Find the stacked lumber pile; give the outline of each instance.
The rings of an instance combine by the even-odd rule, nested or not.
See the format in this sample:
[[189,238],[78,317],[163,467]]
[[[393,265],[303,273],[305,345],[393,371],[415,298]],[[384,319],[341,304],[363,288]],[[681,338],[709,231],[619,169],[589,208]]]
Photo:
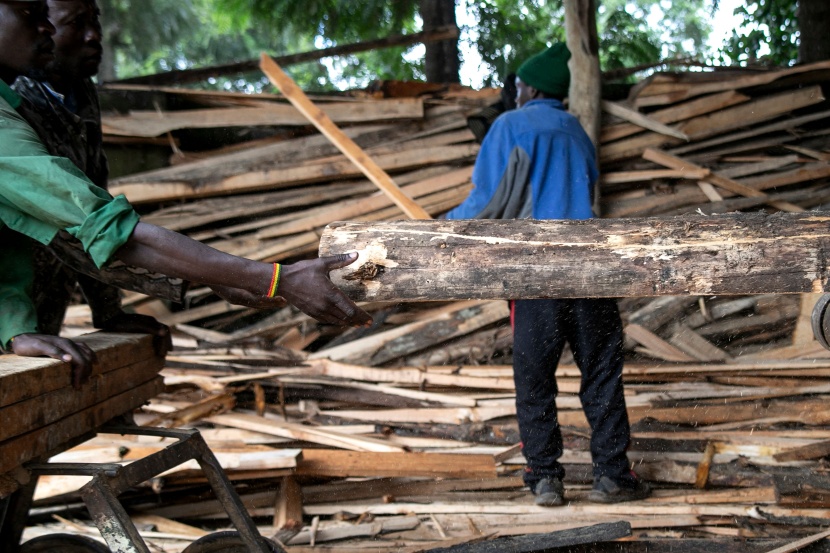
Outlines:
[[66,447],[116,417],[130,412],[164,390],[162,378],[158,374],[163,366],[163,360],[154,353],[151,336],[98,333],[79,338],[97,354],[90,382],[79,390],[74,389],[71,383],[71,370],[68,364],[57,360],[8,356],[0,357],[0,436],[0,496],[4,496],[17,488],[16,471],[22,464]]
[[[290,308],[267,314],[230,306],[195,288],[184,310],[131,294],[126,303],[175,326],[177,347],[164,370],[167,391],[142,410],[142,423],[198,426],[222,460],[266,535],[277,535],[290,551],[428,551],[463,543],[469,552],[493,539],[626,520],[634,537],[613,544],[614,551],[792,551],[796,541],[817,535],[830,515],[830,483],[825,476],[830,426],[825,406],[830,396],[830,355],[811,338],[810,319],[815,294],[624,298],[619,302],[626,326],[626,394],[634,433],[630,456],[638,472],[655,484],[654,498],[620,506],[594,505],[586,501],[591,479],[587,424],[578,402],[579,373],[567,351],[558,372],[560,419],[565,428],[568,506],[555,509],[538,508],[522,488],[507,302],[487,300],[419,303],[366,303],[376,320],[372,328],[342,330],[319,325]],[[657,75],[635,87],[627,101],[606,102],[601,154],[603,215],[610,218],[725,213],[736,211],[797,212],[821,207],[830,197],[830,105],[825,99],[830,63],[760,73]],[[316,253],[323,228],[332,222],[401,220],[404,216],[321,137],[277,109],[280,99],[165,90],[161,92],[204,104],[199,113],[140,114],[106,120],[120,143],[162,138],[187,151],[183,125],[262,124],[255,140],[208,152],[178,151],[171,167],[118,178],[111,185],[142,207],[146,221],[168,226],[231,253],[271,261],[290,261]],[[465,118],[498,99],[494,93],[434,88],[400,98],[389,85],[382,98],[363,95],[315,100],[406,192],[435,217],[467,196],[476,146]],[[227,523],[198,473],[185,466],[124,498],[151,541],[169,552],[183,549],[188,540]],[[54,527],[53,514],[75,515],[73,497],[64,481],[50,481],[41,488],[35,533]],[[104,436],[66,454],[120,461],[164,445]],[[67,333],[88,331],[88,315],[80,305],[66,324]],[[573,551],[611,551],[597,544]],[[84,532],[88,523],[62,522]]]

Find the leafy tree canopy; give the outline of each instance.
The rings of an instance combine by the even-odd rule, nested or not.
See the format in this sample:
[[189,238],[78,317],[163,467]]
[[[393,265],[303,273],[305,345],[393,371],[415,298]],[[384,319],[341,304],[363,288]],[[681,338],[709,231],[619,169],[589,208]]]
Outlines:
[[[719,58],[723,63],[732,63],[751,64],[761,61],[773,65],[792,65],[798,58],[798,39],[797,4],[796,0],[744,0],[743,5],[735,9],[735,14],[741,16],[743,23],[739,28],[734,30],[731,36],[720,53]],[[715,0],[715,7],[720,3]]]
[[[117,78],[256,58],[260,51],[286,54],[421,30],[422,22],[418,14],[419,0],[230,0],[99,0],[104,15],[105,39],[114,54]],[[775,63],[789,63],[797,57],[796,0],[744,0],[744,6],[737,10],[751,26],[737,30],[721,54],[708,52],[704,43],[711,29],[710,0],[597,0],[601,61],[604,71],[681,58],[746,62],[756,60],[765,46],[772,49],[769,60]],[[462,37],[482,58],[485,84],[499,84],[507,74],[516,70],[519,62],[556,40],[564,40],[564,13],[561,0],[456,0],[457,8],[467,15]],[[301,85],[310,89],[329,89],[364,85],[375,79],[404,79],[423,78],[424,70],[420,47],[386,49],[290,67],[290,72]],[[265,84],[260,75],[252,75],[243,79],[226,79],[212,84],[229,89],[256,90]]]

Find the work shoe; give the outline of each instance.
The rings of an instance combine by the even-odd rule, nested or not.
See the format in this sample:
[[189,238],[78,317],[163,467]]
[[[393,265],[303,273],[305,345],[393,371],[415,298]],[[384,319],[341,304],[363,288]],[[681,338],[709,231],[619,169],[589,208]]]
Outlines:
[[542,506],[558,506],[564,504],[564,489],[562,481],[560,479],[549,477],[545,477],[532,486],[531,490],[535,498],[535,504]]
[[651,494],[651,489],[649,485],[632,472],[630,476],[627,476],[617,480],[614,480],[607,476],[603,476],[594,482],[594,486],[588,497],[589,501],[600,503],[616,503],[643,499],[647,497]]

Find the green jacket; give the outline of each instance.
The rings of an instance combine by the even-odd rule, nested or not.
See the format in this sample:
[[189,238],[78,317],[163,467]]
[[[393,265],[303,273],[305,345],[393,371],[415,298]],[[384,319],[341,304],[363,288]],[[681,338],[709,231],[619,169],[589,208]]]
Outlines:
[[34,131],[16,111],[22,99],[0,79],[0,233],[3,239],[0,248],[0,345],[5,346],[11,338],[19,334],[37,331],[37,322],[29,292],[31,284],[31,259],[29,249],[18,245],[9,229],[29,237],[43,244],[48,244],[60,230],[65,230],[81,242],[85,250],[99,268],[107,264],[115,252],[128,240],[140,218],[123,196],[113,198],[109,193],[95,185],[68,159],[51,156]]

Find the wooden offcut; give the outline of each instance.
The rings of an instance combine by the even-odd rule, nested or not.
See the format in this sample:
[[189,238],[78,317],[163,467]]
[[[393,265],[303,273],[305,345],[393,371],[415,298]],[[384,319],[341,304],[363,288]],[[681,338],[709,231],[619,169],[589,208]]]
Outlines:
[[332,273],[332,280],[356,300],[413,301],[427,300],[634,297],[670,295],[719,295],[822,292],[827,290],[828,216],[820,214],[749,214],[618,220],[555,221],[513,220],[402,221],[386,223],[336,223],[327,227],[320,242],[321,256],[356,251],[361,255],[354,265]]

